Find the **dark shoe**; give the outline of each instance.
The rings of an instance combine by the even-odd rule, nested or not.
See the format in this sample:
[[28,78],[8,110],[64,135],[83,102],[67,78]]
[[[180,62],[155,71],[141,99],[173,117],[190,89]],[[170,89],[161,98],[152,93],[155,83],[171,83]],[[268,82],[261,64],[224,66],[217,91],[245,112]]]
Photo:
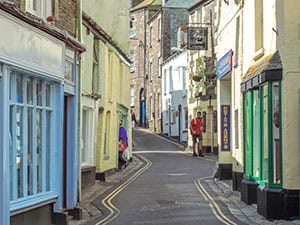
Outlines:
[[199,153],[199,157],[205,157],[203,153]]
[[193,153],[193,156],[196,157],[198,155],[195,153]]

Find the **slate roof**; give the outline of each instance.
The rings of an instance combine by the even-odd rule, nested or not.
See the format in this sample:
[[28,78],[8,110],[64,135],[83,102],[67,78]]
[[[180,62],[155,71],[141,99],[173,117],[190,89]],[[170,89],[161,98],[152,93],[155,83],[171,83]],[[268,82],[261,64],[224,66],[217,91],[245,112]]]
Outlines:
[[146,7],[153,6],[161,6],[162,4],[162,0],[146,0],[142,2],[130,10],[131,11],[135,11]]
[[164,6],[164,7],[177,8],[188,8],[197,2],[199,0],[168,0],[168,1]]
[[282,65],[282,63],[279,51],[276,51],[275,53],[265,56],[262,60],[255,64],[249,67],[246,73],[243,77],[242,80],[243,82],[252,78],[264,72],[264,71],[279,70],[283,68]]

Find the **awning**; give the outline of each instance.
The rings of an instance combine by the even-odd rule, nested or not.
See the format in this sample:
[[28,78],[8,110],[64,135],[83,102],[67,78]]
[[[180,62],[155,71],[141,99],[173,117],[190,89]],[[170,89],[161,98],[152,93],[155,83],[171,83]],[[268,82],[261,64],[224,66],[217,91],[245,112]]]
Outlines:
[[249,67],[249,68],[246,73],[242,78],[241,87],[241,92],[244,93],[251,89],[255,88],[264,83],[268,81],[282,80],[282,63],[279,51],[276,51],[276,52],[265,57],[257,63]]

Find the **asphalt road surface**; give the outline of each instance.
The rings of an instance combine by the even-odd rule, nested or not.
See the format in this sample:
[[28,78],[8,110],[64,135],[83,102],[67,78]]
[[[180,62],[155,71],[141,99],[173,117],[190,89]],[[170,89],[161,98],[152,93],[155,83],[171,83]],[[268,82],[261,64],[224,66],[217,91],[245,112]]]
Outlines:
[[211,176],[215,168],[215,162],[206,158],[194,157],[190,155],[180,153],[178,146],[163,138],[141,129],[136,129],[133,133],[133,137],[135,144],[134,149],[134,153],[148,160],[147,168],[134,180],[115,194],[111,202],[117,210],[117,215],[115,219],[106,223],[113,225],[145,225],[149,224],[158,225],[163,225],[167,224],[174,225],[196,225],[200,224],[207,225],[232,224],[240,224],[238,223],[231,223],[217,215],[216,208],[213,208],[207,199],[203,194],[197,185],[197,180],[204,177]]

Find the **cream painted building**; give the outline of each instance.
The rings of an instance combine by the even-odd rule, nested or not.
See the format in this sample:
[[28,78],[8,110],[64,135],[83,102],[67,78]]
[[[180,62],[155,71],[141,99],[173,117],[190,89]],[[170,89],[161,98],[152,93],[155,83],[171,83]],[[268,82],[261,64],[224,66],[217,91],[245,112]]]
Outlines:
[[[207,50],[194,50],[188,47],[188,72],[189,76],[188,89],[188,107],[189,121],[196,116],[197,112],[200,111],[205,121],[202,133],[203,137],[203,152],[209,152],[217,154],[217,110],[216,89],[215,66],[214,34],[214,26],[213,22],[215,7],[215,1],[199,1],[189,8],[189,28],[199,27],[207,29],[207,38],[206,42],[207,46]],[[189,131],[188,133],[188,144],[191,149],[192,143],[192,137]]]
[[[81,149],[80,153],[81,167],[81,184],[88,187],[96,179],[105,180],[105,176],[106,172],[118,168],[118,144],[119,140],[118,133],[120,120],[123,120],[123,126],[127,129],[129,142],[129,151],[131,152],[132,141],[131,134],[131,120],[129,108],[130,102],[130,70],[129,72],[130,61],[128,57],[129,45],[129,11],[130,1],[111,1],[100,1],[102,2],[87,1],[83,2],[82,31],[82,41],[88,49],[81,59],[81,72],[82,76],[81,83]],[[102,27],[103,19],[107,20],[110,18],[117,24],[116,18],[122,22],[117,25],[109,27]],[[107,10],[101,14],[97,13],[106,5],[116,6],[116,9]],[[124,27],[117,30],[119,25]],[[127,26],[123,26],[125,20]]]
[[300,165],[299,138],[299,95],[300,83],[298,78],[300,70],[299,59],[299,37],[300,5],[298,1],[270,0],[266,1],[260,0],[249,1],[245,0],[226,3],[218,0],[217,9],[217,20],[216,43],[218,78],[218,104],[219,116],[218,120],[219,138],[219,167],[221,174],[230,175],[232,169],[233,187],[241,190],[241,199],[248,204],[257,204],[257,211],[268,219],[288,219],[299,215]]

